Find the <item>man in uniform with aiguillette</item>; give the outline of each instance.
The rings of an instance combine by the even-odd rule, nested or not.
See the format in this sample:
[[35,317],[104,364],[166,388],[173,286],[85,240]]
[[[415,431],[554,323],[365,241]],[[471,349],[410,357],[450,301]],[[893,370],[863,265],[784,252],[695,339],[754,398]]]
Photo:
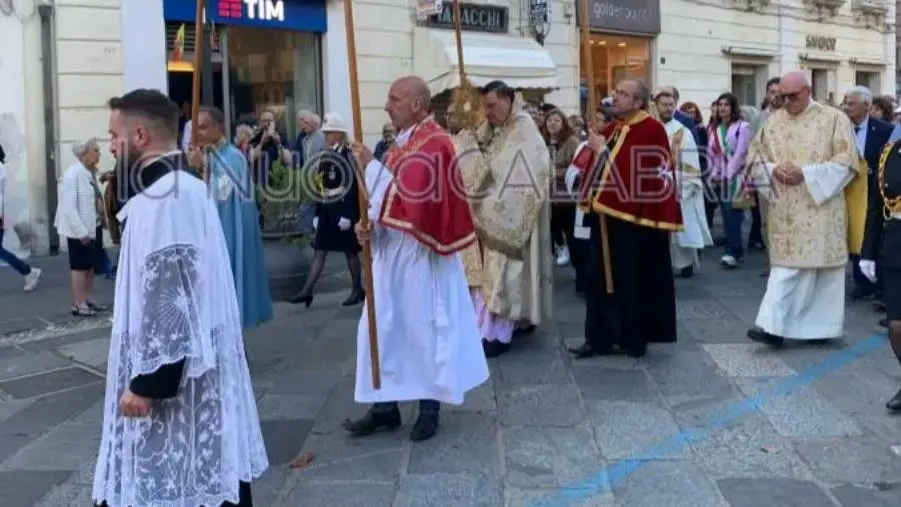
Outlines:
[[777,347],[787,339],[811,341],[838,338],[843,335],[845,304],[845,268],[849,254],[859,250],[866,210],[866,167],[860,165],[851,122],[841,110],[812,101],[810,83],[804,71],[794,71],[785,75],[778,86],[783,108],[773,112],[752,143],[747,159],[750,165],[749,172],[760,197],[768,200],[768,250],[771,268],[767,287],[756,321],[756,327],[748,331],[748,338]]
[[[532,330],[552,315],[553,269],[550,248],[549,190],[551,182],[550,157],[542,136],[531,117],[525,113],[513,89],[501,81],[493,81],[481,89],[481,105],[486,119],[477,129],[465,128],[455,136],[455,144],[468,193],[482,254],[481,270],[468,269],[467,274],[479,273],[481,280],[468,280],[471,287],[480,286],[472,292],[487,358],[508,351],[514,333]],[[464,261],[475,257],[464,255]]]
[[[859,265],[861,273],[872,281],[876,283],[876,260],[881,262],[880,274],[883,279],[883,293],[891,348],[901,364],[901,140],[897,140],[886,145],[882,152],[874,181],[875,185],[870,190],[865,234]],[[887,402],[886,407],[893,412],[901,412],[901,389]]]

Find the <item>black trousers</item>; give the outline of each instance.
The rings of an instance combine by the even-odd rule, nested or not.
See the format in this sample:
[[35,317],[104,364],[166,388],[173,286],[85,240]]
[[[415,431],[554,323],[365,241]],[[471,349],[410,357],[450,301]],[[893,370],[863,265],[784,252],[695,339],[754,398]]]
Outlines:
[[754,243],[765,243],[762,232],[762,218],[760,210],[760,200],[759,196],[755,191],[754,196],[754,205],[751,209],[751,216],[752,220],[748,240],[749,244]]
[[570,245],[572,238],[574,226],[576,208],[574,203],[555,203],[551,205],[551,220],[550,229],[553,246],[557,246]]
[[[251,487],[250,483],[244,482],[240,482],[239,489],[239,503],[235,504],[230,502],[225,502],[218,507],[252,507]],[[109,507],[106,501],[100,504],[95,504],[95,507]]]

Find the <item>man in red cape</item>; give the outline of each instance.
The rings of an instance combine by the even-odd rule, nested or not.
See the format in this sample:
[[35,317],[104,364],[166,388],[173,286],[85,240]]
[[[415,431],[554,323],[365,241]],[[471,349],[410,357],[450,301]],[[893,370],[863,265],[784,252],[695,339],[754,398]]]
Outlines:
[[[570,350],[576,357],[583,358],[622,352],[632,357],[643,357],[649,342],[676,342],[675,288],[670,259],[670,234],[682,228],[681,212],[670,155],[669,139],[664,126],[645,111],[649,106],[650,90],[640,81],[628,80],[617,85],[613,105],[617,120],[590,132],[589,140],[576,154],[569,172],[580,177],[579,203],[583,210],[592,214],[588,219],[591,229],[590,245],[585,268],[586,307],[585,344]],[[610,267],[612,283],[608,285],[605,263]]]
[[381,164],[362,143],[355,144],[354,151],[361,168],[365,168],[365,181],[370,197],[368,229],[356,224],[355,230],[361,243],[369,242],[372,250],[373,293],[365,296],[374,300],[380,358],[381,388],[376,391],[371,384],[368,314],[364,310],[358,328],[355,400],[374,404],[361,419],[345,422],[345,428],[354,436],[364,436],[381,429],[396,429],[402,424],[397,402],[419,400],[419,416],[411,432],[411,440],[419,441],[431,438],[438,431],[440,403],[463,404],[465,393],[486,381],[489,374],[462,261],[459,252],[476,241],[476,233],[451,138],[430,116],[430,91],[423,79],[410,76],[398,80],[391,86],[385,108],[398,132],[395,143]]

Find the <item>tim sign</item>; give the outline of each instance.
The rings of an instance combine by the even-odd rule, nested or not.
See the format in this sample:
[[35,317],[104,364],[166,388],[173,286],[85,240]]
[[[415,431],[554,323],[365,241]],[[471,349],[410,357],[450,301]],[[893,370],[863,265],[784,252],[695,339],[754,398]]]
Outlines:
[[283,0],[219,0],[217,13],[219,18],[230,19],[238,19],[245,18],[250,20],[277,21],[283,22],[285,19],[285,10]]

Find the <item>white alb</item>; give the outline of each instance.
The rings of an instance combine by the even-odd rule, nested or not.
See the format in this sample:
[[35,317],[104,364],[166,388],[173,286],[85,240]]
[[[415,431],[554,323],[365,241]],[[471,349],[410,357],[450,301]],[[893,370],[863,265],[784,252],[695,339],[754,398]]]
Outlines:
[[[201,180],[176,170],[160,178],[144,193],[131,199],[119,215],[125,227],[116,286],[112,336],[109,357],[102,438],[94,479],[93,500],[115,507],[183,507],[214,506],[239,501],[239,482],[250,482],[269,468],[242,340],[240,316],[226,246],[214,201],[208,199],[206,186]],[[153,373],[161,366],[185,359],[186,365],[176,398],[154,402],[149,417],[141,419],[120,417],[118,401],[135,376]]]

